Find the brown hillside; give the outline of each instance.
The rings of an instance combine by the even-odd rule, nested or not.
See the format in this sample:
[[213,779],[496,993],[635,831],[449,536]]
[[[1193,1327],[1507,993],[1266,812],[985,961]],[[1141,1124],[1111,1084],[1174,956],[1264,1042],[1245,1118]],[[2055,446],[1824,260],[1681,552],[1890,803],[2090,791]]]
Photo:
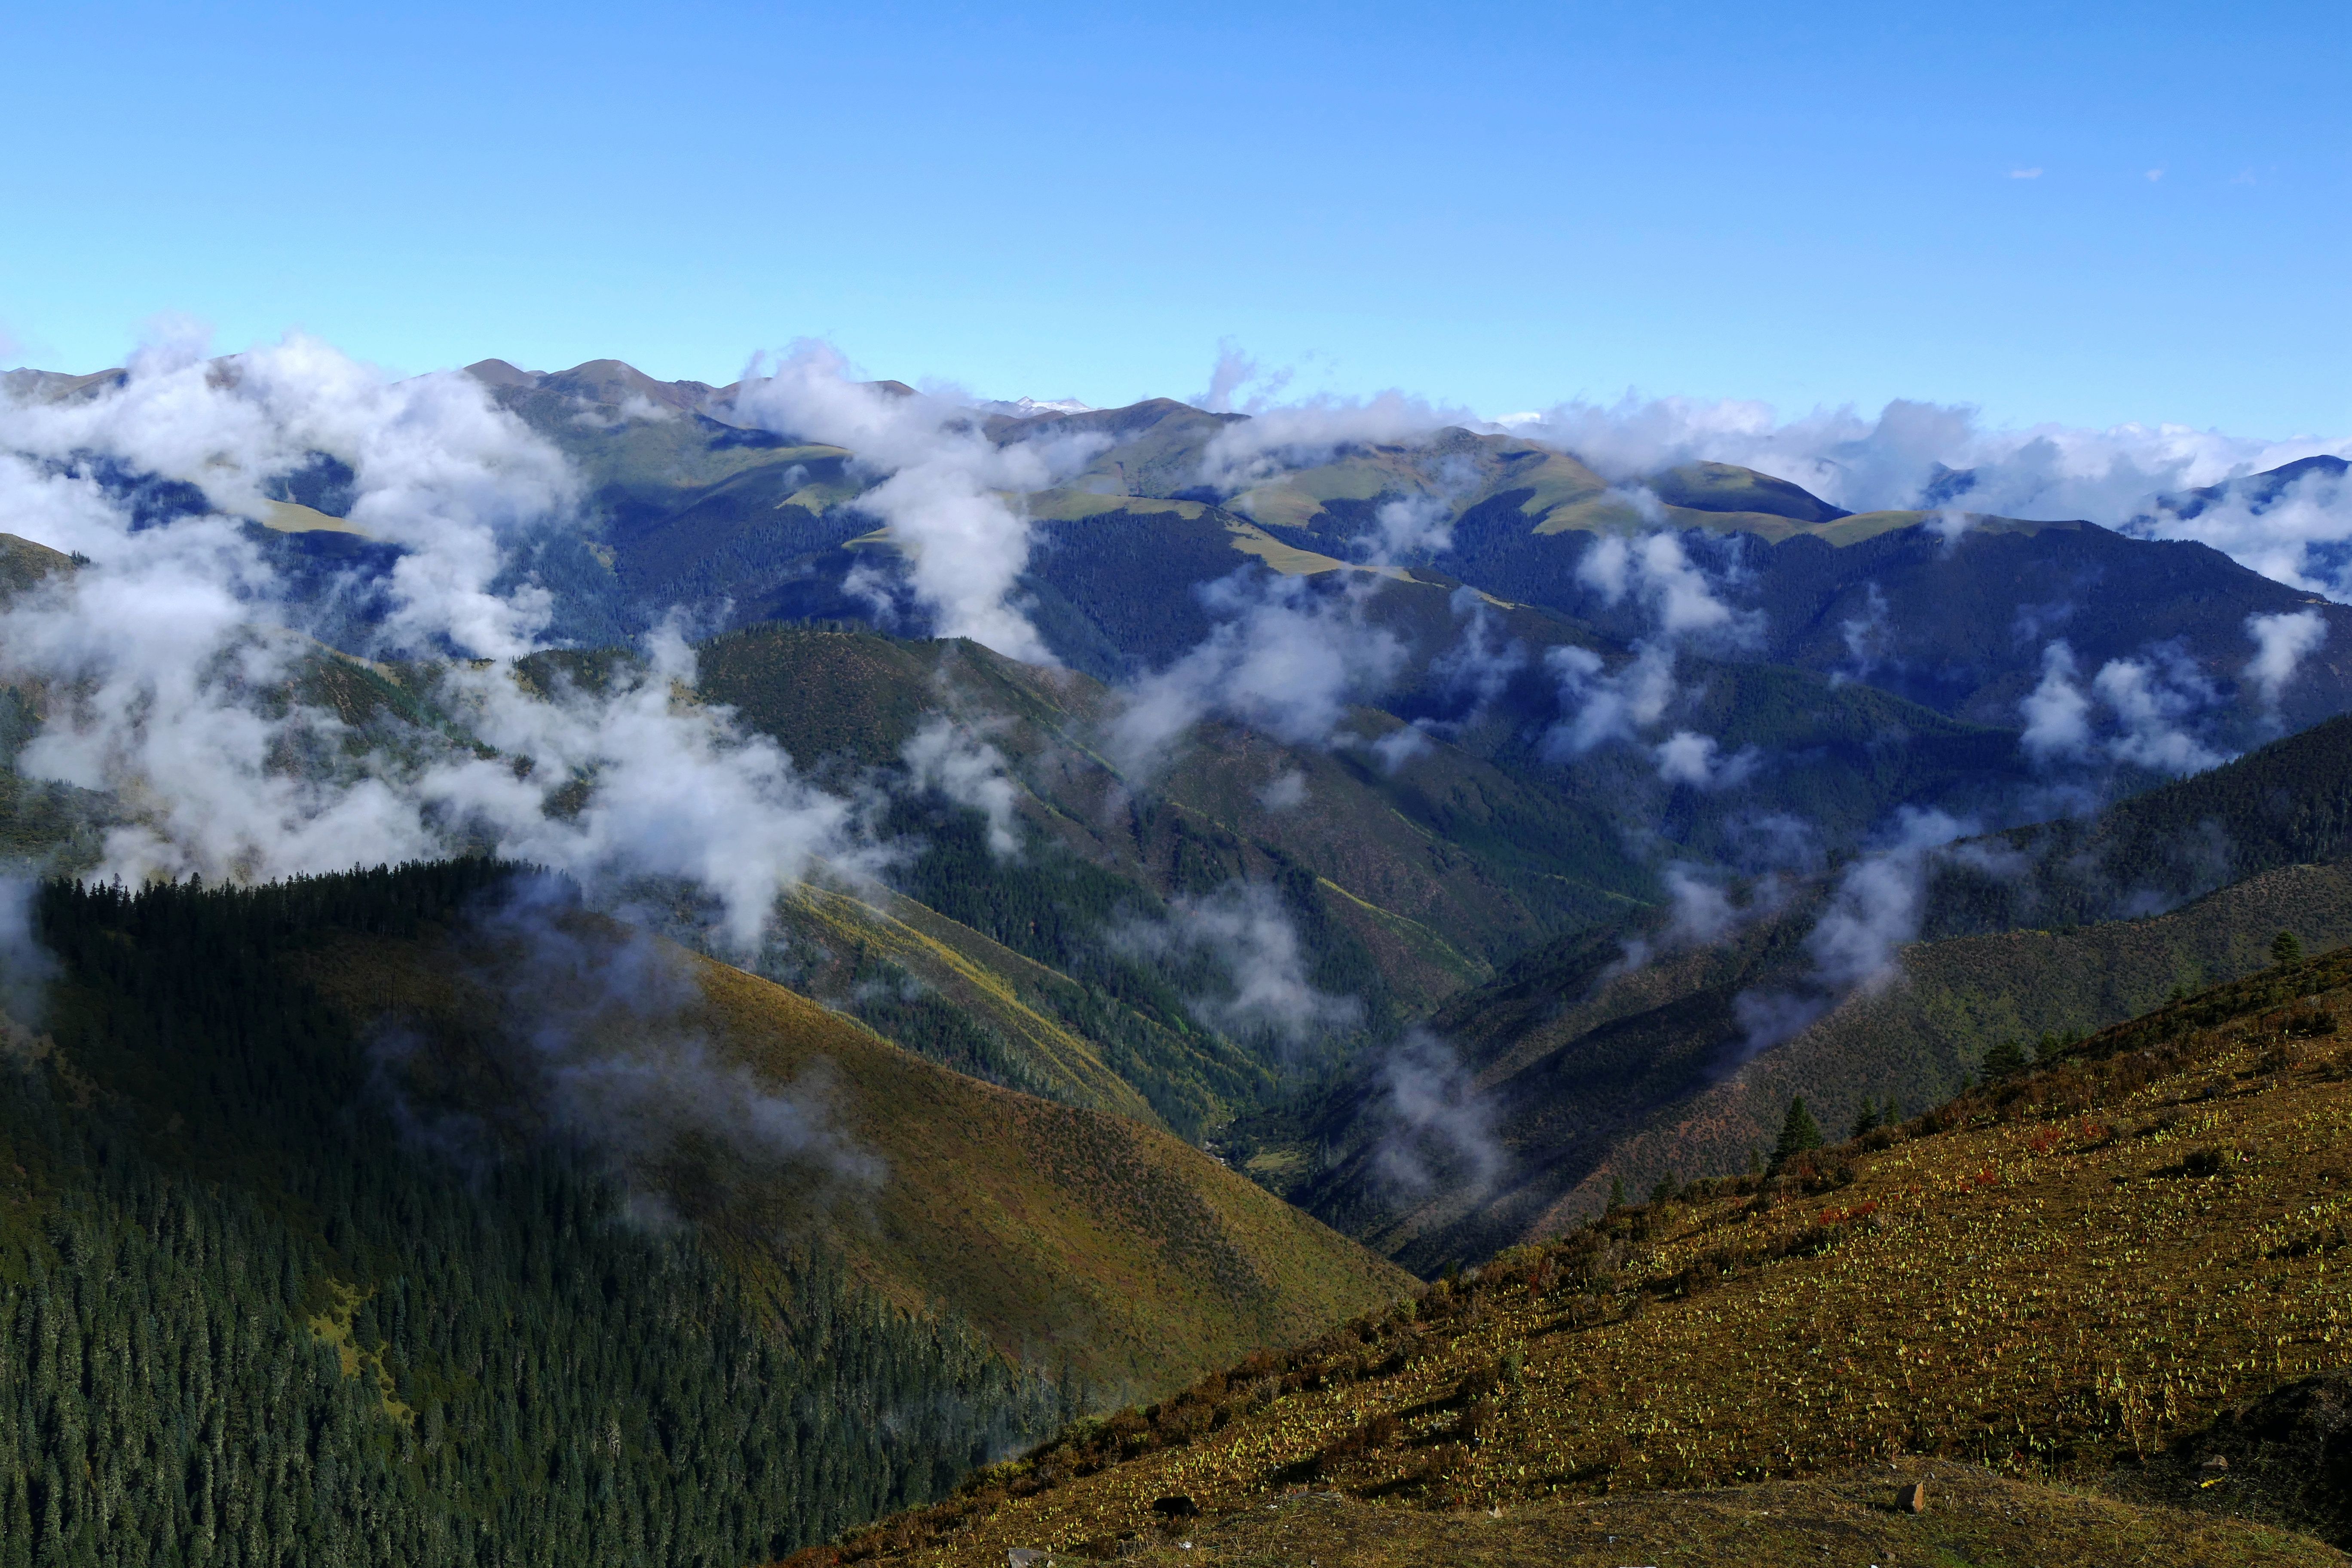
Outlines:
[[[783,1170],[752,1168],[710,1150],[664,1152],[647,1170],[677,1207],[754,1253],[816,1228],[869,1283],[910,1307],[942,1305],[971,1319],[1009,1352],[1047,1368],[1066,1366],[1100,1392],[1132,1395],[1168,1387],[1264,1344],[1286,1342],[1343,1315],[1394,1300],[1411,1282],[1396,1269],[1173,1137],[1129,1120],[1001,1090],[927,1062],[782,987],[599,920],[566,921],[599,976],[652,963],[685,983],[677,1006],[598,1020],[618,1054],[639,1034],[694,1042],[725,1068],[749,1067],[755,1084],[785,1093],[819,1125],[809,1144],[825,1158]],[[497,1057],[480,1042],[552,1002],[516,952],[349,938],[299,962],[307,977],[359,1016],[388,1019],[429,1041],[420,1070],[475,1087],[501,1080]]]
[[[2238,1520],[2199,1517],[2171,1508],[2137,1506],[2081,1489],[2031,1483],[1968,1467],[1937,1466],[1732,1488],[1556,1500],[1498,1510],[1400,1510],[1325,1490],[1290,1492],[1260,1509],[1157,1531],[1124,1547],[1122,1560],[1151,1568],[1317,1563],[1328,1568],[1624,1568],[1631,1563],[1737,1564],[1738,1568],[1815,1568],[1833,1564],[2135,1564],[2141,1568],[2339,1568],[2351,1559],[2315,1539]],[[1903,1486],[1925,1477],[1930,1505],[1916,1517],[1895,1504]]]
[[978,1477],[955,1501],[890,1521],[833,1550],[835,1561],[998,1562],[1015,1545],[1112,1556],[1154,1531],[1153,1500],[1182,1494],[1207,1515],[1255,1517],[1288,1489],[1309,1487],[1393,1510],[1479,1508],[1850,1472],[1871,1464],[1971,1464],[2014,1475],[2089,1480],[2153,1463],[2233,1402],[2345,1363],[2352,1309],[2336,1279],[2352,1218],[2352,1053],[2336,1031],[2352,1022],[2352,948],[2285,972],[2274,970],[2093,1037],[2054,1067],[1966,1095],[1912,1122],[1797,1161],[1781,1175],[1711,1183],[1648,1207],[1618,1211],[1557,1243],[1517,1249],[1395,1310],[1357,1318],[1280,1355],[1255,1356],[1164,1403],[1079,1426],[1023,1460]]

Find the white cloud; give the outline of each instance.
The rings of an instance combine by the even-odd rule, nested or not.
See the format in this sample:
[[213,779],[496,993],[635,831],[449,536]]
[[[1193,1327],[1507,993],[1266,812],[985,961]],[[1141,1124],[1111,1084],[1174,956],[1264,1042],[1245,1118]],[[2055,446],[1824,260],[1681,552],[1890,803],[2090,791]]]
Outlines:
[[1367,445],[1421,446],[1436,431],[1445,426],[1483,425],[1470,411],[1443,407],[1391,389],[1360,400],[1325,395],[1293,405],[1265,407],[1217,432],[1204,447],[1200,481],[1221,490],[1238,490],[1291,469],[1327,464],[1344,447]]
[[1207,388],[1192,399],[1194,405],[1213,413],[1235,412],[1235,395],[1247,385],[1256,384],[1260,390],[1252,401],[1261,405],[1278,395],[1294,376],[1290,369],[1265,372],[1258,362],[1244,353],[1234,339],[1222,339]]
[[[2194,661],[2177,648],[2160,648],[2141,658],[2109,659],[2084,689],[2071,647],[2060,639],[2044,646],[2041,680],[2019,706],[2027,722],[2020,742],[2036,766],[2090,761],[2095,755],[2175,776],[2204,771],[2227,759],[2188,731],[2185,721],[2217,704],[2217,695]],[[2103,741],[2097,739],[2097,709],[2103,703],[2118,728]]]
[[2108,752],[2121,762],[2177,776],[2205,771],[2227,760],[2183,729],[2179,721],[2214,703],[2214,693],[2189,660],[2177,656],[2159,668],[2153,660],[2120,659],[2108,661],[2093,680],[2093,689],[2114,711],[2123,730],[2108,742]]
[[1311,577],[1285,577],[1248,568],[1202,590],[1207,607],[1223,618],[1208,637],[1167,668],[1133,682],[1108,729],[1108,747],[1120,768],[1145,772],[1158,765],[1182,733],[1204,719],[1222,717],[1248,725],[1288,744],[1330,746],[1351,701],[1368,700],[1385,690],[1404,665],[1407,649],[1394,634],[1369,623],[1365,608],[1383,580],[1370,574],[1349,574],[1349,581],[1328,587]]
[[1752,745],[1729,757],[1720,757],[1717,739],[1681,729],[1653,749],[1662,781],[1712,791],[1733,787],[1751,777],[1760,763],[1760,753]]
[[1362,1005],[1357,999],[1324,992],[1312,984],[1297,930],[1275,889],[1265,883],[1235,879],[1208,895],[1173,898],[1164,922],[1129,924],[1115,939],[1130,951],[1178,957],[1202,955],[1213,961],[1224,984],[1221,991],[1187,999],[1191,1010],[1206,1024],[1232,1036],[1271,1034],[1295,1045],[1330,1030],[1352,1027],[1362,1020]]
[[1384,773],[1392,774],[1408,761],[1433,750],[1433,744],[1423,723],[1402,725],[1374,742],[1370,749]]
[[[1670,531],[1654,531],[1633,538],[1606,534],[1595,540],[1578,564],[1578,578],[1612,605],[1634,596],[1646,605],[1660,633],[1670,638],[1717,637],[1734,642],[1751,640],[1761,626],[1759,617],[1735,611],[1719,598],[1704,571],[1691,559],[1679,535]],[[1664,513],[1653,492],[1642,489],[1627,493],[1645,498],[1658,517]]]
[[1881,990],[1898,977],[1897,952],[1917,937],[1927,879],[1936,863],[1955,857],[1992,875],[2014,874],[2014,862],[1979,846],[1952,847],[1977,830],[1975,825],[1937,810],[1900,807],[1890,837],[1852,863],[1841,874],[1826,908],[1805,940],[1811,966],[1801,984],[1789,991],[1746,991],[1735,998],[1735,1017],[1743,1034],[1734,1051],[1734,1062],[1743,1062],[1800,1033],[1847,995]]
[[846,360],[828,344],[805,341],[795,344],[769,374],[748,374],[735,395],[736,416],[780,435],[850,448],[863,468],[886,478],[857,499],[857,507],[887,523],[908,556],[907,575],[915,596],[934,616],[937,635],[970,638],[1008,657],[1043,665],[1057,663],[1016,601],[1017,584],[1033,546],[1029,523],[1005,495],[1045,488],[1077,468],[1108,440],[1099,435],[1054,437],[998,446],[984,437],[959,400],[894,393],[855,379]]
[[1625,940],[1620,959],[1604,973],[1604,979],[1635,972],[1658,957],[1721,942],[1760,917],[1778,911],[1785,903],[1790,886],[1779,873],[1766,874],[1748,884],[1745,901],[1737,900],[1722,872],[1678,860],[1666,866],[1661,877],[1668,898],[1668,916],[1662,927]]
[[[0,403],[0,501],[17,532],[92,559],[94,566],[19,597],[0,617],[6,677],[51,693],[48,721],[20,755],[25,773],[112,793],[125,816],[105,837],[97,875],[264,879],[452,853],[475,845],[567,870],[608,895],[646,876],[688,879],[719,900],[719,939],[741,951],[757,946],[776,892],[824,861],[855,870],[869,857],[856,805],[813,788],[772,742],[741,734],[727,712],[686,701],[694,659],[674,627],[649,637],[642,669],[620,668],[608,689],[533,695],[517,681],[511,659],[540,646],[549,605],[540,589],[496,587],[524,530],[564,523],[578,489],[562,458],[459,374],[393,382],[307,338],[209,363],[195,334],[175,330],[141,352],[124,385],[80,403]],[[389,638],[397,646],[456,648],[485,658],[445,662],[428,695],[497,754],[488,758],[423,730],[372,750],[331,711],[284,700],[291,676],[328,654],[273,625],[302,617],[236,515],[258,510],[270,479],[303,465],[316,450],[333,454],[354,470],[353,522],[404,551],[391,572]],[[215,510],[146,527],[79,467],[99,460],[198,486]]]
[[1407,1199],[1423,1197],[1442,1187],[1458,1195],[1473,1196],[1489,1190],[1507,1167],[1507,1154],[1496,1132],[1498,1109],[1448,1045],[1427,1030],[1417,1028],[1387,1058],[1375,1079],[1381,1095],[1374,1112],[1378,1132],[1370,1158],[1372,1173],[1391,1194]]
[[2275,709],[2303,658],[2326,644],[2329,626],[2317,610],[2308,608],[2295,612],[2248,616],[2244,627],[2259,651],[2242,673],[2254,685],[2264,706]]
[[1308,790],[1305,775],[1297,769],[1288,769],[1276,776],[1257,792],[1256,798],[1265,810],[1277,812],[1294,809],[1305,804],[1308,797]]
[[[1517,432],[1573,451],[1612,482],[1629,482],[1684,463],[1706,459],[1745,466],[1785,479],[1848,510],[1924,509],[2038,518],[2081,518],[2119,528],[2149,511],[2156,496],[2216,484],[2308,456],[2352,452],[2352,439],[2267,441],[2173,425],[2126,425],[2091,430],[2052,424],[2010,427],[1988,426],[1973,408],[1895,399],[1870,416],[1850,407],[1821,409],[1783,421],[1769,405],[1752,401],[1628,396],[1612,405],[1574,402],[1556,405]],[[2307,475],[2283,516],[2239,531],[2227,514],[2184,519],[2158,514],[2143,530],[2157,537],[2200,538],[2258,571],[2294,583],[2303,543],[2352,538],[2352,510],[2337,500],[2331,476]]]
[[1021,845],[1015,827],[1019,789],[1008,774],[1006,761],[995,746],[975,736],[967,727],[940,714],[929,717],[900,750],[913,782],[919,788],[936,789],[952,802],[982,812],[985,816],[991,853],[1002,859],[1016,854]]
[[2149,504],[2124,522],[2125,531],[2141,538],[2195,540],[2222,552],[2242,565],[2287,584],[2342,600],[2352,599],[2352,473],[2337,474],[2315,466],[2270,494],[2269,486],[2231,479],[2215,500],[2182,502],[2179,508]]
[[2048,643],[2043,650],[2042,677],[2034,690],[2020,702],[2026,723],[2021,745],[2037,765],[2058,760],[2078,760],[2087,752],[2091,739],[2092,701],[2076,682],[2077,665],[2070,646],[2063,640]]
[[1545,666],[1559,682],[1562,712],[1573,714],[1555,724],[1546,736],[1544,752],[1553,758],[1580,755],[1611,740],[1637,740],[1640,731],[1657,723],[1677,692],[1674,673],[1676,654],[1669,644],[1639,644],[1634,658],[1613,671],[1605,671],[1601,657],[1589,649],[1563,644],[1546,650]]

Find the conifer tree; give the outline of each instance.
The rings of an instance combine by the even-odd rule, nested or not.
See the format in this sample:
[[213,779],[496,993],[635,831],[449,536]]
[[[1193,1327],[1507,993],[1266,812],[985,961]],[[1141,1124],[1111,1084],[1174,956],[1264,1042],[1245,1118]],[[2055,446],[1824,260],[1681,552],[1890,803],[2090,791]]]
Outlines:
[[1878,1128],[1885,1118],[1885,1113],[1870,1097],[1864,1097],[1853,1122],[1851,1136],[1859,1138]]
[[1983,1062],[1982,1071],[1987,1082],[2011,1076],[2023,1070],[2029,1064],[2024,1048],[2016,1039],[2005,1038],[1989,1049]]
[[1821,1147],[1825,1140],[1801,1096],[1792,1097],[1772,1158],[1772,1168],[1777,1171],[1799,1154]]
[[2305,953],[2300,941],[2291,931],[2280,930],[2270,943],[2270,954],[2274,965],[2284,966],[2301,962]]

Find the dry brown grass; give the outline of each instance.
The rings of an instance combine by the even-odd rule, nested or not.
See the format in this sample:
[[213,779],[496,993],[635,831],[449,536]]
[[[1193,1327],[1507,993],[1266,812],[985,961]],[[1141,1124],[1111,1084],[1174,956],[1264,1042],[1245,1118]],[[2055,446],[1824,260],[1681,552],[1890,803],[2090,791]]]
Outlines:
[[2352,1198],[2352,1087],[2332,1015],[2351,1004],[2352,956],[2308,964],[2299,978],[2328,994],[2284,1007],[2277,976],[2259,977],[2090,1040],[2068,1064],[1985,1091],[1769,1182],[1714,1183],[1686,1201],[1619,1215],[1559,1242],[1514,1250],[1459,1285],[1433,1286],[1412,1311],[1360,1317],[1284,1355],[1256,1357],[1171,1401],[1074,1431],[1026,1459],[977,1478],[961,1498],[845,1543],[834,1555],[981,1563],[1016,1545],[1103,1550],[1150,1530],[1153,1499],[1183,1493],[1209,1514],[1234,1514],[1298,1484],[1400,1507],[1457,1509],[1811,1476],[1923,1455],[2021,1476],[2093,1477],[2155,1450],[2237,1398],[2345,1362],[2352,1310],[2336,1281]]
[[[1301,1568],[1311,1561],[1324,1568],[1624,1568],[1630,1564],[1738,1564],[1740,1568],[1794,1568],[1995,1564],[2137,1564],[2151,1568],[2263,1568],[2345,1563],[2344,1555],[2314,1540],[2250,1523],[2136,1506],[2076,1489],[2037,1484],[1950,1464],[1728,1489],[1552,1500],[1496,1510],[1403,1511],[1324,1492],[1286,1496],[1193,1529],[1164,1530],[1124,1546],[1119,1557],[1142,1568]],[[1895,1505],[1902,1484],[1925,1479],[1929,1507],[1916,1517]]]

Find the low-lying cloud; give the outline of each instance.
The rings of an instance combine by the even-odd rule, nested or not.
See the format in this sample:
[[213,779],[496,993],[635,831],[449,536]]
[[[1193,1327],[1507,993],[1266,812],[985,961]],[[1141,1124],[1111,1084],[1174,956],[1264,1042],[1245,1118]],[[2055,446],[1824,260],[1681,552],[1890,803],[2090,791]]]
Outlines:
[[937,791],[950,802],[979,811],[986,818],[989,847],[1000,859],[1015,855],[1021,847],[1015,821],[1020,789],[1011,777],[1005,758],[997,748],[958,721],[935,714],[926,720],[900,750],[915,787]]
[[2326,645],[2329,626],[2316,608],[2294,612],[2249,616],[2244,623],[2247,634],[2258,650],[2242,672],[2265,708],[2275,710],[2304,658]]
[[1369,1165],[1374,1179],[1393,1200],[1413,1201],[1442,1190],[1456,1199],[1471,1199],[1492,1190],[1508,1166],[1507,1153],[1498,1135],[1499,1108],[1478,1086],[1454,1049],[1430,1030],[1416,1028],[1384,1059],[1376,1075]]
[[[881,480],[858,497],[856,507],[887,525],[906,555],[906,576],[916,600],[931,615],[935,635],[969,638],[1010,658],[1045,665],[1057,662],[1017,601],[1018,583],[1034,546],[1029,522],[1008,495],[1043,489],[1079,468],[1108,439],[1098,435],[1054,436],[1002,445],[988,440],[961,400],[894,391],[856,379],[845,359],[827,343],[797,342],[769,373],[746,374],[731,405],[737,417],[790,438],[846,447],[860,468]],[[892,602],[887,583],[871,578],[856,582],[887,616]]]
[[1810,965],[1801,983],[1788,988],[1748,990],[1736,996],[1733,1008],[1741,1037],[1732,1046],[1727,1065],[1735,1067],[1796,1036],[1851,994],[1879,992],[1900,977],[1899,950],[1918,938],[1929,876],[1938,864],[1958,863],[1994,877],[2014,877],[2022,868],[2017,855],[1996,843],[1968,842],[1978,826],[1939,810],[1904,807],[1883,841],[1850,864],[1838,877],[1826,906],[1804,941]]
[[816,1061],[791,1083],[775,1082],[731,1058],[701,1020],[703,999],[690,956],[633,928],[583,919],[566,885],[554,878],[520,878],[494,904],[474,911],[465,947],[477,960],[466,977],[499,999],[498,1026],[483,1037],[523,1103],[496,1110],[528,1120],[494,1136],[479,1108],[431,1105],[419,1100],[408,1068],[420,1044],[412,1031],[389,1026],[378,1044],[379,1082],[410,1136],[453,1156],[476,1163],[496,1158],[499,1138],[528,1133],[587,1150],[625,1174],[656,1178],[664,1163],[679,1154],[718,1150],[751,1171],[789,1169],[819,1190],[871,1191],[887,1176],[886,1163],[845,1127],[830,1065]]
[[1404,668],[1409,651],[1401,638],[1370,620],[1368,608],[1382,580],[1372,574],[1325,574],[1320,577],[1276,575],[1253,566],[1205,586],[1201,597],[1219,621],[1208,637],[1165,668],[1131,682],[1108,726],[1108,745],[1114,761],[1126,771],[1147,773],[1159,766],[1185,732],[1206,719],[1224,719],[1254,728],[1288,744],[1324,747],[1335,744],[1350,704],[1378,699]]
[[[2230,758],[2193,732],[2190,721],[2219,706],[2220,695],[2191,657],[2176,647],[2160,647],[2143,658],[2108,659],[2084,687],[2073,648],[2062,639],[2044,645],[2041,679],[2019,706],[2025,723],[2020,745],[2036,766],[2106,761],[2174,777],[2207,771]],[[2298,626],[2273,637],[2277,653],[2257,652],[2256,667],[2270,656],[2282,687],[2300,652],[2288,653],[2308,633]]]
[[[1705,460],[1741,465],[1787,479],[1847,510],[1923,510],[1942,514],[1962,528],[1970,514],[2087,520],[2147,537],[2198,540],[2281,582],[2352,598],[2352,483],[2325,468],[2314,468],[2276,496],[2232,482],[2309,456],[2352,454],[2352,439],[2301,437],[2272,441],[2169,425],[2126,425],[2095,430],[2048,424],[2011,427],[1988,425],[1974,408],[1896,399],[1871,416],[1846,405],[1783,419],[1768,405],[1751,401],[1629,395],[1612,404],[1572,401],[1511,422],[1515,433],[1571,450],[1610,480],[1628,484],[1681,464]],[[2165,505],[2160,499],[2218,484],[2231,487],[2218,501]]]
[[[549,669],[525,680],[514,661],[543,647],[550,596],[530,581],[509,582],[511,551],[532,528],[571,526],[579,489],[560,455],[493,404],[470,376],[436,375],[394,383],[308,339],[212,362],[177,339],[142,353],[121,384],[78,402],[0,402],[0,497],[15,531],[91,563],[51,577],[0,610],[0,674],[46,697],[47,721],[17,758],[25,776],[104,792],[121,805],[104,837],[95,876],[259,879],[484,849],[572,871],[597,892],[645,877],[686,879],[719,900],[719,940],[738,952],[756,949],[776,893],[824,861],[854,869],[867,851],[858,805],[814,787],[773,742],[742,731],[728,712],[689,700],[695,657],[676,626],[653,633],[637,663],[576,685]],[[304,677],[340,662],[303,633],[317,607],[281,578],[244,518],[266,510],[271,481],[309,466],[323,451],[352,470],[351,524],[402,549],[381,586],[387,610],[367,651],[435,658],[398,677],[457,722],[463,740],[382,713],[364,731],[304,693]],[[155,484],[179,485],[172,514],[142,511]],[[119,473],[152,476],[130,493],[106,480]]]
[[1208,1026],[1234,1037],[1273,1037],[1293,1047],[1361,1024],[1364,1013],[1360,1000],[1315,987],[1307,973],[1307,957],[1295,924],[1276,889],[1259,881],[1235,880],[1206,895],[1182,895],[1171,900],[1164,921],[1132,921],[1118,931],[1116,941],[1129,952],[1174,962],[1206,960],[1216,978],[1214,985],[1186,999],[1192,1013]]

